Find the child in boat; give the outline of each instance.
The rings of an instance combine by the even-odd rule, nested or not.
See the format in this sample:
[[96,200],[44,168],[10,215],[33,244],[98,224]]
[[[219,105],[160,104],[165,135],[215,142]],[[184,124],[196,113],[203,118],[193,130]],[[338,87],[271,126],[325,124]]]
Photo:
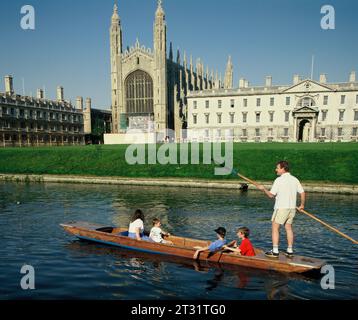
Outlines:
[[154,220],[153,218],[153,226],[151,230],[149,238],[153,241],[157,243],[172,245],[173,245],[173,242],[166,240],[163,239],[163,236],[170,236],[170,234],[168,233],[163,232],[163,231],[161,228],[161,222],[159,219],[155,218]]
[[217,232],[217,236],[218,240],[215,241],[210,244],[209,246],[205,247],[195,247],[199,249],[195,252],[195,253],[193,257],[196,261],[198,258],[200,253],[206,251],[214,252],[220,250],[226,243],[225,237],[226,235],[226,229],[222,227],[220,227],[215,230],[216,234]]
[[255,256],[255,251],[249,239],[250,231],[247,227],[242,227],[237,230],[237,235],[240,240],[241,238],[241,243],[239,247],[237,247],[237,241],[235,240],[226,246],[226,244],[223,248],[239,254],[245,256]]
[[135,239],[139,241],[144,240],[149,241],[148,237],[144,235],[144,214],[140,209],[136,210],[131,220],[129,227],[128,233],[128,237]]

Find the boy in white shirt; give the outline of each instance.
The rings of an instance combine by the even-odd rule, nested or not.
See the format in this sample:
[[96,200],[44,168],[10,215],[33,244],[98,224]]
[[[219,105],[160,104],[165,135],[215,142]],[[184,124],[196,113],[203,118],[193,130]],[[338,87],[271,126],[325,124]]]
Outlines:
[[157,243],[172,245],[174,244],[170,241],[164,240],[162,236],[170,236],[170,234],[168,233],[162,232],[164,231],[160,228],[161,226],[161,222],[159,219],[155,218],[154,220],[153,218],[153,227],[151,230],[150,235],[150,239]]

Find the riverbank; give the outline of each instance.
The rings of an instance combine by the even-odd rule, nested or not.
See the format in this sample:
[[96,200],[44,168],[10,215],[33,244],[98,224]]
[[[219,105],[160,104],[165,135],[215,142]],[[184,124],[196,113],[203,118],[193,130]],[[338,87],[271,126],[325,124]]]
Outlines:
[[[50,147],[38,148],[0,148],[0,174],[50,175],[120,177],[134,179],[183,179],[187,180],[196,179],[212,180],[221,183],[228,181],[235,183],[239,178],[235,176],[221,176],[215,175],[215,164],[203,164],[202,153],[200,155],[199,164],[153,164],[129,165],[125,157],[128,146],[119,145],[109,146],[95,146]],[[276,162],[280,160],[290,161],[292,174],[296,176],[302,181],[323,184],[337,184],[358,185],[358,143],[301,144],[283,143],[248,143],[243,144],[235,143],[233,149],[233,166],[246,176],[255,180],[272,181],[275,177],[274,167]],[[178,160],[180,153],[180,148],[178,147]],[[191,159],[191,152],[187,157]],[[187,145],[190,150],[192,145]],[[162,146],[158,145],[157,150]],[[200,145],[202,152],[203,145]],[[148,151],[148,145],[145,150]]]
[[[135,178],[137,179],[118,177],[106,177],[59,175],[48,175],[0,174],[0,181],[23,183],[59,183],[88,184],[123,185],[151,186],[170,187],[201,188],[220,189],[239,190],[246,181],[223,181],[196,179],[180,179],[176,178],[164,179]],[[349,194],[354,195],[358,195],[358,185],[339,184],[311,183],[303,183],[306,192],[313,193]],[[269,189],[271,186],[271,182],[263,181],[258,181]],[[252,190],[256,191],[255,187],[249,185],[249,190],[252,191]]]

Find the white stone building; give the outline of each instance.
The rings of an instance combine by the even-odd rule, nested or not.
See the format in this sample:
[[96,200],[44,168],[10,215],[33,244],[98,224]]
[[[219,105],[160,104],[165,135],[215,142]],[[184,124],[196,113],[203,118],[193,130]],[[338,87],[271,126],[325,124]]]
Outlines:
[[233,140],[239,142],[265,142],[269,141],[288,142],[349,141],[358,141],[358,84],[355,72],[351,72],[348,82],[336,83],[327,83],[327,75],[321,74],[319,83],[309,79],[303,80],[295,74],[292,85],[277,86],[272,84],[272,77],[266,77],[265,86],[251,87],[246,79],[241,79],[237,89],[219,89],[203,90],[189,93],[187,98],[188,104],[188,141],[222,141]]

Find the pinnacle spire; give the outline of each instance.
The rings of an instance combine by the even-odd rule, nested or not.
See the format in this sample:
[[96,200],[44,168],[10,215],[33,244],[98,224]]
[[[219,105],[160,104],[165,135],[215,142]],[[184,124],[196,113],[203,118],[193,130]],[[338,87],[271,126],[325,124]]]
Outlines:
[[158,0],[157,7],[156,15],[159,16],[163,16],[165,15],[164,12],[162,5],[162,0]]
[[231,56],[229,55],[226,69],[225,73],[224,82],[224,87],[225,89],[229,89],[233,88],[233,66],[231,58]]
[[119,20],[118,10],[118,6],[117,1],[114,5],[113,9],[112,22],[117,23],[115,22],[119,22],[120,18]]

